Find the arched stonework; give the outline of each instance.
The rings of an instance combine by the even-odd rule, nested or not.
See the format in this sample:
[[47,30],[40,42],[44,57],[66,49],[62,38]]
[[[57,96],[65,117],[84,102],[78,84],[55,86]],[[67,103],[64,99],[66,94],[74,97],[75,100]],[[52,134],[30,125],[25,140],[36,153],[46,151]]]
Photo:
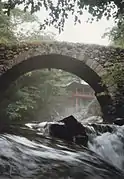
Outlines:
[[76,75],[81,78],[85,81],[94,89],[95,93],[96,96],[100,104],[104,116],[108,115],[108,106],[111,102],[111,99],[108,93],[106,86],[103,86],[102,83],[101,78],[89,67],[83,62],[66,56],[60,55],[53,54],[49,55],[42,55],[31,57],[26,60],[23,61],[18,64],[14,65],[14,66],[6,71],[0,78],[0,84],[2,84],[2,86],[0,88],[0,93],[2,94],[1,99],[5,96],[3,95],[6,89],[8,89],[12,82],[16,80],[22,75],[28,72],[35,70],[46,68],[50,68],[61,69],[65,71],[69,72]]
[[124,57],[124,50],[119,49],[110,47],[106,47],[97,45],[91,45],[79,44],[60,42],[43,42],[40,44],[25,44],[9,46],[4,45],[0,45],[0,82],[1,86],[0,87],[1,97],[3,96],[2,94],[8,87],[11,82],[21,75],[29,71],[40,68],[59,68],[64,70],[75,74],[85,80],[94,90],[97,98],[101,106],[104,115],[108,115],[108,107],[111,102],[111,98],[108,93],[106,86],[102,86],[100,76],[107,72],[106,71],[107,66],[112,64],[112,62],[116,57],[120,62]]
[[106,68],[110,65],[111,65],[114,59],[118,59],[118,61],[124,61],[124,50],[118,48],[108,47],[97,45],[92,45],[73,43],[59,42],[55,42],[49,41],[51,42],[43,42],[40,44],[26,44],[6,45],[0,44],[0,73],[1,75],[13,66],[33,56],[53,54],[55,54],[67,56],[72,58],[76,58],[78,60],[82,61],[92,69],[100,76],[101,76],[106,72]]

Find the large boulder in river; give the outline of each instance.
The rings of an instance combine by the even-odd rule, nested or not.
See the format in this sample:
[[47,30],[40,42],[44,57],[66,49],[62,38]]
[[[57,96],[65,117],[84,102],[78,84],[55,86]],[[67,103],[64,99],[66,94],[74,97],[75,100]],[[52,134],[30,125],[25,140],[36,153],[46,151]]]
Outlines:
[[114,124],[121,126],[124,125],[124,118],[117,118],[114,120]]
[[49,132],[51,136],[57,138],[62,139],[68,141],[74,142],[78,144],[81,144],[86,146],[88,141],[88,137],[85,130],[85,127],[80,123],[71,115],[72,116],[69,116],[61,120],[54,124],[54,123],[49,126]]

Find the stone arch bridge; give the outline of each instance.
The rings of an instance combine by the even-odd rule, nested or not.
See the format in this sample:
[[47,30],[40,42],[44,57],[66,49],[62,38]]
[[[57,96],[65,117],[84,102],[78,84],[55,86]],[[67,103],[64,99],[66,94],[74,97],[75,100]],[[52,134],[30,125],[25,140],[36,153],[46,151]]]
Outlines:
[[113,59],[117,58],[120,62],[124,57],[124,51],[118,48],[108,47],[96,45],[91,45],[74,43],[58,42],[53,42],[45,42],[29,44],[25,44],[7,45],[0,44],[0,100],[4,99],[4,94],[9,85],[14,81],[20,76],[26,73],[37,69],[48,68],[52,68],[61,69],[74,74],[81,78],[85,81],[94,89],[96,97],[100,104],[103,113],[105,117],[109,115],[109,108],[112,103],[111,95],[109,86],[102,85],[102,78],[103,74],[105,74],[108,67],[110,65],[113,63]]

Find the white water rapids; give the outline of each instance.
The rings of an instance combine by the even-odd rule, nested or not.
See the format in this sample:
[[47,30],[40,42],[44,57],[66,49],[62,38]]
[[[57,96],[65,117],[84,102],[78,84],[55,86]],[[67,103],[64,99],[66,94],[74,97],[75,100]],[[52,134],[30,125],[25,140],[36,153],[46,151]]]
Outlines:
[[[16,134],[9,131],[5,133],[0,135],[0,179],[7,179],[11,178],[16,179],[53,179],[124,179],[124,172],[123,174],[124,166],[124,126],[110,126],[114,132],[105,132],[101,131],[101,128],[104,128],[106,126],[101,126],[100,130],[94,128],[90,126],[87,126],[88,138],[89,136],[88,148],[81,146],[77,146],[72,144],[68,144],[58,140],[51,140],[51,138],[43,135],[43,128],[46,124],[46,122],[41,123],[29,123],[22,127],[16,128]],[[92,118],[87,119],[88,123],[92,123],[94,117],[90,117]],[[86,120],[82,121],[86,124]],[[97,117],[96,121],[99,119]]]

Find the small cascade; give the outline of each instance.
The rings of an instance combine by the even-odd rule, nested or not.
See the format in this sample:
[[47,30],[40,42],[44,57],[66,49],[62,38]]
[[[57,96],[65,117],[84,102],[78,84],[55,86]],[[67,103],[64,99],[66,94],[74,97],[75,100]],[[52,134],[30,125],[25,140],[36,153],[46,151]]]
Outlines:
[[[98,122],[93,123],[93,118],[97,121],[98,117],[93,116],[92,118],[79,121],[72,123],[65,121],[65,118],[59,121],[49,122],[40,122],[42,123],[34,122],[25,124],[25,126],[13,126],[10,130],[5,133],[0,135],[0,175],[1,179],[11,179],[9,178],[18,179],[16,178],[23,179],[41,179],[39,178],[48,179],[81,179],[79,178],[88,179],[124,179],[124,126],[120,126],[107,124],[97,123]],[[70,130],[76,136],[72,142],[63,140],[49,135],[50,129],[49,131],[51,125],[59,125],[59,129],[62,129],[67,125],[71,126],[72,129],[76,129],[76,131]],[[81,139],[79,133],[85,136],[89,136],[86,139],[87,145],[77,144],[76,141]],[[66,133],[69,130],[65,130]]]
[[[90,133],[92,133],[93,130],[95,134],[96,132],[96,135],[100,135],[107,132],[111,133],[115,131],[116,130],[116,126],[115,125],[103,124],[98,124],[94,123],[94,124],[85,125],[86,129],[88,129],[89,131],[88,133],[92,132]],[[91,131],[90,131],[90,127],[91,129]]]
[[[68,144],[58,140],[53,141],[53,140],[36,136],[32,136],[33,140],[26,137],[15,135],[9,134],[5,134],[0,136],[0,175],[1,179],[11,179],[9,178],[18,179],[16,178],[23,179],[41,179],[39,178],[48,179],[46,178],[53,179],[77,179],[81,178],[86,179],[124,179],[124,173],[118,168],[123,166],[121,166],[121,162],[119,163],[120,158],[115,157],[114,159],[119,159],[113,164],[118,164],[118,167],[117,167],[106,160],[106,158],[100,155],[101,150],[98,149],[98,147],[91,147],[90,145],[90,150],[86,148],[80,147],[74,145]],[[111,157],[113,157],[113,153],[111,153]],[[94,149],[95,152],[90,151]],[[97,150],[99,151],[97,154]],[[100,145],[100,139],[99,142]],[[101,144],[102,146],[102,141]]]
[[106,132],[102,133],[100,134],[102,135],[98,135],[93,138],[91,139],[93,140],[89,140],[88,147],[91,150],[98,154],[107,161],[115,166],[120,169],[124,170],[124,126],[118,127],[120,126],[112,126],[111,128],[112,132],[110,131],[110,127],[108,132],[106,127]]

